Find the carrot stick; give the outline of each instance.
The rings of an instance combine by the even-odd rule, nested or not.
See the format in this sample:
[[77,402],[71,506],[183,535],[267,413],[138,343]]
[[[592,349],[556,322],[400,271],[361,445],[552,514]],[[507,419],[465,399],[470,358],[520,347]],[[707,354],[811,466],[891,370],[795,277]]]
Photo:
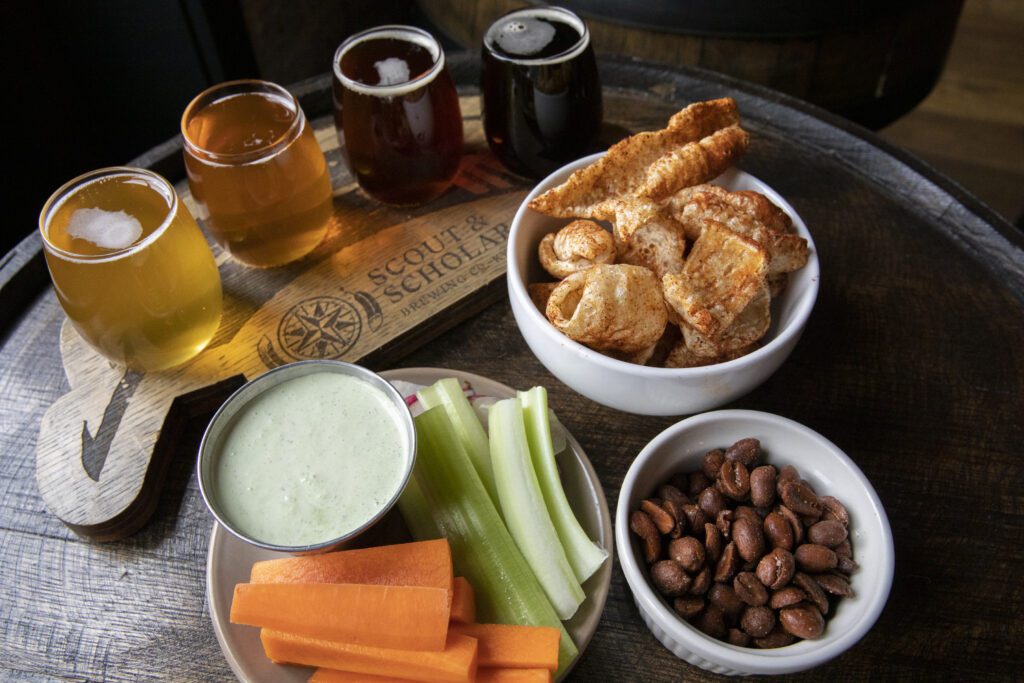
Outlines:
[[477,671],[476,683],[552,683],[552,674],[551,670],[544,668],[531,669],[497,668],[482,668]]
[[319,668],[314,673],[309,679],[308,683],[411,683],[415,679],[403,678],[399,678],[392,676],[357,673],[331,669]]
[[[552,683],[552,672],[547,669],[494,669],[478,668],[475,679],[476,683]],[[414,679],[358,673],[320,668],[309,678],[309,683],[415,683]]]
[[470,624],[476,622],[475,594],[471,585],[468,580],[462,577],[455,577],[453,581],[453,596],[452,600],[450,620],[455,623],[465,623]]
[[478,639],[479,667],[528,669],[532,668],[557,669],[560,632],[556,628],[495,624],[452,624],[449,631]]
[[429,652],[367,647],[311,638],[267,629],[262,629],[261,638],[266,655],[276,662],[323,667],[315,673],[312,680],[325,681],[343,680],[335,670],[364,676],[373,675],[436,683],[474,683],[477,667],[477,644],[474,638],[453,634],[449,636],[444,651]]
[[274,629],[325,640],[334,640],[358,645],[409,650],[444,650],[450,614],[450,596],[448,591],[436,588],[350,584],[239,584],[235,587],[230,616],[231,622]]
[[433,587],[451,590],[453,577],[451,552],[447,540],[442,539],[344,551],[301,557],[293,557],[262,561],[252,564],[250,583],[337,583],[399,585]]

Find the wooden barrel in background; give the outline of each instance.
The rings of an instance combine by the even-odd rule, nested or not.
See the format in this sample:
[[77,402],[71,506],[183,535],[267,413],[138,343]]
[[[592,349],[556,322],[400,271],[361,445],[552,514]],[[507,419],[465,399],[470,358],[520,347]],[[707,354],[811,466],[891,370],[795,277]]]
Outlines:
[[[940,76],[964,0],[843,1],[793,0],[766,3],[761,0],[640,0],[628,3],[611,0],[560,0],[557,4],[572,10],[586,19],[596,50],[681,66],[690,64],[761,84],[808,101],[876,130],[904,115],[926,97]],[[547,3],[518,0],[419,0],[420,10],[454,42],[475,51],[492,20],[516,8]]]

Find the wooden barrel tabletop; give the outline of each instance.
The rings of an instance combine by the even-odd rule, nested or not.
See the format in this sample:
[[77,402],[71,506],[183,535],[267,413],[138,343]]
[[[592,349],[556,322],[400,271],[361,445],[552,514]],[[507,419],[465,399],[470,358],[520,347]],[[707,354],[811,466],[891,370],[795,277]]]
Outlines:
[[[734,96],[753,141],[740,167],[769,183],[796,207],[814,236],[822,270],[820,295],[804,335],[790,359],[763,386],[728,406],[763,410],[795,419],[830,438],[864,470],[887,509],[895,540],[896,572],[890,601],[872,631],[843,656],[804,675],[807,680],[868,679],[926,676],[965,680],[1018,677],[1024,634],[1024,589],[1019,569],[1024,563],[1024,411],[1024,237],[974,198],[909,155],[848,123],[774,92],[696,69],[670,70],[635,61],[607,57],[600,62],[609,142],[629,131],[657,128],[688,101]],[[206,556],[212,521],[201,500],[194,474],[194,454],[210,410],[198,411],[177,425],[162,487],[150,522],[125,540],[103,543],[82,539],[48,511],[36,482],[36,445],[43,414],[70,388],[58,345],[64,316],[48,283],[37,236],[32,235],[0,261],[0,592],[0,671],[4,680],[227,681],[233,676],[218,646],[204,601]],[[676,420],[633,416],[597,405],[557,382],[528,351],[500,289],[495,303],[450,330],[439,320],[429,334],[441,334],[413,351],[411,343],[369,357],[373,367],[440,366],[470,371],[517,387],[548,386],[552,405],[592,459],[613,510],[626,469],[644,444]],[[669,654],[644,627],[616,560],[610,595],[598,631],[570,678],[577,680],[667,681],[713,678]],[[319,131],[330,129],[330,83],[323,77],[296,88]],[[180,144],[174,139],[135,161],[181,181]],[[463,96],[473,98],[480,71],[474,57],[458,56],[450,60]]]

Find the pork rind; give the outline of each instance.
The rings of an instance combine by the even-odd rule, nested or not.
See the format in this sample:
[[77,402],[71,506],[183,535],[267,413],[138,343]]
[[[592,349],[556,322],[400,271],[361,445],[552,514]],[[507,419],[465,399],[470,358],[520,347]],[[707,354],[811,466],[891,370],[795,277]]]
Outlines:
[[681,225],[669,216],[655,216],[634,232],[631,240],[627,244],[616,238],[616,247],[618,251],[618,262],[646,267],[653,272],[659,280],[666,274],[679,273],[683,269],[686,240]]
[[558,285],[558,282],[545,282],[543,283],[532,283],[527,285],[527,291],[532,301],[541,313],[545,314],[548,301],[551,294]]
[[686,186],[707,182],[723,172],[745,152],[749,138],[740,126],[735,103],[730,97],[691,105],[673,116],[665,129],[631,136],[611,147],[606,155],[590,166],[574,172],[566,182],[531,201],[530,208],[551,216],[608,219],[613,211],[603,204],[629,197],[661,201]]
[[738,314],[745,309],[764,288],[768,269],[768,259],[766,251],[754,241],[737,234],[716,221],[707,221],[686,262],[681,273],[665,275],[662,281],[666,301],[682,320],[707,337],[716,337],[730,326]]
[[631,197],[606,201],[597,207],[597,218],[601,220],[607,220],[613,223],[613,233],[617,244],[628,244],[636,232],[652,221],[660,221],[666,218],[675,220],[665,207],[653,201]]
[[785,290],[789,281],[789,273],[774,273],[768,275],[768,283],[770,290],[770,294],[772,298],[780,296]]
[[[769,257],[769,273],[774,274],[791,272],[804,266],[808,258],[808,248],[806,240],[798,235],[787,232],[791,223],[788,216],[766,198],[756,193],[742,193],[730,192],[715,185],[702,185],[695,187],[685,188],[674,195],[666,202],[666,208],[681,225],[687,238],[691,240],[697,240],[707,220],[717,221],[736,233],[752,239],[767,250]],[[783,228],[773,230],[768,224]]]
[[659,201],[667,198],[682,188],[707,182],[724,172],[745,152],[748,144],[748,134],[736,124],[714,133],[698,142],[691,143],[663,155],[647,168],[645,180],[635,193],[641,197]]
[[617,261],[647,267],[660,278],[665,274],[679,272],[683,265],[686,246],[685,230],[664,206],[649,200],[631,197],[604,203],[601,208],[602,216],[613,223],[613,232],[617,255]]
[[792,220],[784,211],[762,194],[752,191],[730,191],[720,186],[711,184],[700,184],[695,186],[683,188],[669,198],[668,205],[676,211],[681,207],[695,198],[705,194],[709,195],[730,205],[737,210],[750,215],[762,223],[770,230],[783,233],[791,232]]
[[668,355],[664,363],[665,368],[685,368],[702,367],[732,360],[744,356],[758,348],[757,342],[736,351],[717,357],[711,357],[701,356],[693,352],[684,340],[677,343]]
[[[723,99],[694,104],[675,114],[663,130],[634,135],[613,146],[601,160],[572,174],[567,181],[529,202],[532,209],[551,216],[578,219],[559,232],[544,237],[539,250],[542,264],[553,277],[566,279],[561,284],[539,283],[528,286],[532,298],[558,330],[608,356],[631,363],[674,368],[698,367],[731,360],[756,350],[771,326],[771,300],[785,290],[791,272],[803,267],[809,258],[807,240],[794,233],[790,216],[765,196],[754,191],[732,191],[708,183],[734,163],[745,151],[749,137],[740,127],[734,100]],[[613,227],[609,234],[589,220],[608,221]],[[608,238],[614,246],[614,257],[608,258]],[[651,289],[652,278],[661,292]]]
[[724,194],[727,201],[737,208],[752,215],[766,225],[770,230],[783,233],[792,231],[792,220],[788,214],[762,194],[754,191],[737,191],[729,192],[719,187]]
[[667,314],[659,281],[647,268],[624,264],[594,266],[570,275],[554,289],[547,304],[546,316],[555,327],[572,339],[595,349],[635,353],[654,345],[663,334],[667,321]]
[[680,340],[672,349],[665,360],[664,367],[669,368],[687,368],[700,367],[713,364],[718,361],[714,358],[701,356],[693,352],[686,344],[684,340]]
[[771,324],[770,305],[771,299],[767,282],[754,298],[733,321],[729,326],[718,335],[713,337],[705,335],[684,321],[680,326],[685,344],[694,354],[703,358],[721,359],[749,347],[763,337]]
[[639,365],[645,365],[653,356],[657,348],[658,342],[636,352],[625,352],[613,350],[601,350],[602,353],[617,360]]
[[638,352],[630,353],[608,350],[601,351],[608,356],[626,362],[653,367],[664,367],[669,354],[682,339],[680,328],[671,322],[666,327],[662,336],[655,344]]
[[612,235],[598,224],[588,220],[575,220],[554,233],[549,233],[543,237],[538,249],[540,261],[545,270],[555,278],[562,279],[578,271],[596,264],[609,264],[614,262],[616,249]]

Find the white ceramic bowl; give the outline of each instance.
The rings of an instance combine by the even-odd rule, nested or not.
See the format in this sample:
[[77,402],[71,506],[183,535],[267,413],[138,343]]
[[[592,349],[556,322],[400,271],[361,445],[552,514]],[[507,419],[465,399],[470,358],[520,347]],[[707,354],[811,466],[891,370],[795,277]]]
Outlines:
[[738,359],[705,367],[678,369],[647,367],[610,358],[573,341],[555,329],[532,302],[526,288],[528,283],[552,280],[540,266],[537,249],[543,235],[567,224],[570,220],[547,217],[528,208],[530,200],[566,180],[572,172],[597,160],[602,153],[577,160],[548,176],[527,196],[513,219],[507,246],[507,282],[512,310],[518,326],[532,352],[549,371],[574,390],[601,404],[627,412],[649,415],[674,415],[691,414],[720,406],[753,390],[778,369],[799,340],[815,302],[818,290],[819,264],[811,236],[801,218],[781,196],[757,178],[737,169],[731,169],[712,182],[732,190],[754,190],[762,193],[791,216],[796,231],[808,241],[810,248],[809,260],[805,267],[791,274],[787,288],[772,304],[772,324],[760,349]]
[[[674,424],[652,440],[641,452],[626,474],[619,496],[615,521],[616,546],[620,563],[643,621],[659,641],[679,658],[712,672],[730,675],[783,674],[809,669],[834,658],[858,642],[874,624],[888,599],[894,572],[894,547],[887,516],[871,484],[853,461],[825,437],[789,419],[758,411],[724,410],[698,415]],[[707,636],[678,617],[669,604],[651,587],[635,536],[629,531],[629,515],[674,473],[700,469],[704,454],[714,447],[727,447],[745,436],[759,439],[766,454],[763,462],[777,466],[793,464],[820,495],[832,495],[842,502],[850,514],[850,538],[858,568],[850,578],[855,597],[842,599],[827,621],[824,635],[818,640],[804,640],[783,648],[764,650],[737,647]]]

